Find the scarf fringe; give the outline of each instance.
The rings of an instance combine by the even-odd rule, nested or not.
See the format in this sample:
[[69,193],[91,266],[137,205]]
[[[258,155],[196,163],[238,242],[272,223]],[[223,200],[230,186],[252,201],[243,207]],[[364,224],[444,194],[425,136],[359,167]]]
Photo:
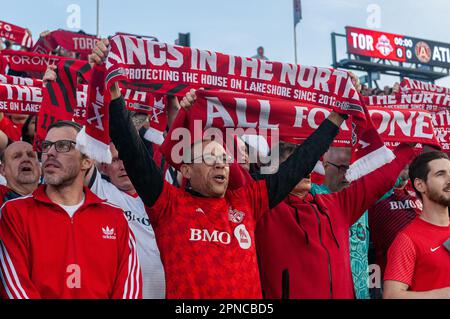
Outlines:
[[144,137],[147,141],[160,145],[164,142],[164,137],[163,132],[160,131],[154,128],[151,127],[145,132]]
[[95,160],[100,163],[104,163],[109,164],[112,162],[112,155],[110,150],[109,145],[102,142],[87,134],[85,125],[77,135],[76,140],[76,148],[82,153]]
[[346,178],[350,183],[374,171],[380,167],[388,163],[392,162],[395,158],[394,153],[385,146],[383,146],[372,152],[360,158],[352,164],[346,174]]

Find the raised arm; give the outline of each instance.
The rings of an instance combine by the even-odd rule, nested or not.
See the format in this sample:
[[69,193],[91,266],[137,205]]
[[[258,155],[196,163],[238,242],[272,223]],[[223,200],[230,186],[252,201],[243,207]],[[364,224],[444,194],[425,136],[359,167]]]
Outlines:
[[[292,190],[299,181],[311,172],[322,154],[326,152],[336,136],[339,132],[339,128],[347,116],[333,111],[323,123],[319,127],[302,145],[298,146],[292,155],[285,162],[281,164],[277,173],[265,175],[260,175],[258,179],[265,179],[269,202],[269,207],[272,208],[282,201]],[[196,99],[195,91],[191,90],[180,102],[180,106],[186,109],[190,108]]]
[[303,178],[310,174],[322,154],[327,151],[339,131],[340,126],[344,120],[343,116],[333,111],[326,120],[322,122],[318,129],[301,145],[297,147],[293,154],[283,163],[281,164],[277,173],[268,175],[261,175],[266,181],[269,203],[269,207],[272,208],[278,205],[292,190]]
[[402,142],[394,151],[396,158],[391,162],[380,167],[374,171],[358,179],[350,184],[351,185],[340,192],[331,194],[326,197],[330,198],[333,197],[338,200],[341,206],[341,211],[345,213],[345,217],[350,226],[359,219],[365,211],[374,204],[388,191],[392,188],[396,181],[399,174],[412,159],[414,156],[414,149],[409,145]]
[[119,153],[119,157],[123,162],[127,173],[138,194],[147,206],[152,207],[158,198],[162,191],[164,182],[163,175],[151,156],[135,128],[131,119],[131,114],[125,107],[125,102],[123,98],[119,97],[111,102],[109,111],[110,117],[110,136]]
[[[163,175],[161,171],[157,166],[135,128],[131,118],[131,114],[126,108],[125,102],[121,94],[116,82],[110,89],[111,98],[112,100],[109,106],[109,111],[110,121],[109,125],[110,131],[110,136],[119,153],[119,157],[123,162],[128,175],[137,192],[145,204],[150,207],[156,202],[162,191],[164,183]],[[105,39],[98,42],[89,58],[89,62],[100,64],[106,57],[108,53],[108,40]]]

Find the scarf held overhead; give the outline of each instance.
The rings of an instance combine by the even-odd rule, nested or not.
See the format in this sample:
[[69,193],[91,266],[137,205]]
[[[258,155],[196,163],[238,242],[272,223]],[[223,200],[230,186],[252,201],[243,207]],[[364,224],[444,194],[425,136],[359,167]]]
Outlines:
[[388,96],[371,96],[365,99],[367,107],[377,107],[382,115],[385,111],[403,109],[413,111],[427,111],[431,118],[435,136],[440,146],[443,151],[450,151],[450,114],[449,110],[450,104],[450,95],[443,93],[433,93],[425,91],[414,93],[406,93]]
[[400,84],[400,87],[401,91],[406,92],[428,92],[439,93],[450,94],[450,88],[447,88],[443,87],[430,83],[412,79],[408,78],[404,78]]
[[79,58],[83,60],[87,60],[88,55],[92,53],[92,51],[96,44],[100,39],[92,35],[85,34],[76,32],[72,32],[64,30],[58,29],[60,30],[53,31],[38,40],[33,48],[32,52],[37,52],[43,54],[48,54],[53,51],[60,47],[64,48],[65,50],[79,54]]
[[4,38],[10,41],[25,47],[28,48],[32,48],[33,42],[30,32],[26,29],[0,20],[0,38]]
[[[184,127],[189,129],[191,138],[190,144],[202,138],[203,131],[211,127],[219,128],[224,131],[228,128],[233,129],[253,129],[253,131],[246,131],[245,134],[265,134],[269,129],[277,130],[280,140],[299,144],[315,131],[321,123],[330,113],[329,109],[313,105],[247,94],[219,91],[210,91],[198,90],[197,95],[197,100],[189,111],[181,109],[161,148],[173,166],[174,162],[171,158],[172,149],[180,140],[180,135],[176,129]],[[439,146],[434,133],[431,115],[426,110],[388,109],[370,107],[367,111],[370,116],[370,123],[380,135],[383,142],[414,142]],[[339,133],[334,142],[333,146],[351,146],[351,121],[347,120],[342,125]],[[362,131],[360,138],[364,138],[363,134],[367,129]]]
[[349,73],[340,70],[289,64],[235,56],[161,43],[131,36],[117,35],[110,39],[110,51],[106,60],[107,75],[106,79],[108,87],[114,82],[121,81],[130,86],[138,87],[142,90],[148,90],[165,94],[183,95],[191,88],[202,88],[221,89],[239,92],[250,93],[296,101],[318,106],[331,108],[339,112],[343,112],[354,116],[363,127],[365,118],[361,99],[354,87]]
[[[48,65],[57,65],[61,61],[65,61],[70,60],[85,64],[87,61],[83,61],[65,57],[59,56],[20,51],[10,50],[0,50],[0,55],[4,58],[2,63],[6,63],[10,69],[17,71],[26,72],[30,72],[45,73]],[[0,68],[1,69],[5,67],[3,64]]]
[[87,108],[87,118],[85,124],[82,129],[77,135],[76,140],[76,148],[80,150],[80,152],[101,163],[111,163],[112,157],[109,146],[110,141],[109,132],[109,112],[107,108],[109,105],[110,99],[110,95],[105,93],[105,77],[104,66],[95,65],[88,89]]
[[58,63],[56,72],[57,76],[56,81],[49,81],[46,85],[46,90],[43,91],[42,106],[39,112],[37,124],[37,129],[35,137],[35,150],[40,151],[42,142],[45,138],[48,128],[51,124],[61,120],[72,120],[74,116],[74,109],[77,104],[77,75],[86,79],[90,77],[91,70],[89,64],[84,61],[65,60]]
[[[43,85],[43,81],[38,79],[15,76],[3,75],[0,74],[0,104],[2,101],[2,111],[7,113],[37,115],[41,107],[42,103],[43,92],[47,90]],[[148,114],[150,126],[153,130],[162,136],[167,126],[167,114],[166,110],[167,104],[167,97],[145,92],[122,88],[121,90],[125,100],[127,108],[131,111]],[[81,124],[83,124],[87,113],[86,109],[88,89],[88,85],[78,83],[76,92],[77,100],[73,115],[74,119]]]

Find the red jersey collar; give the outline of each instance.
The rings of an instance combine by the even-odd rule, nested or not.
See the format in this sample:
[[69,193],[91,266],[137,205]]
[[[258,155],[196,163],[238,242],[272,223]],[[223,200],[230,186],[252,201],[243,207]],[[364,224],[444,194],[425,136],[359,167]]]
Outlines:
[[[102,199],[101,199],[92,192],[88,187],[84,186],[83,187],[83,191],[85,195],[85,199],[84,202],[82,206],[87,206],[102,203],[107,201]],[[40,185],[33,193],[33,197],[37,200],[44,203],[56,205],[58,205],[52,201],[45,192],[47,185]]]

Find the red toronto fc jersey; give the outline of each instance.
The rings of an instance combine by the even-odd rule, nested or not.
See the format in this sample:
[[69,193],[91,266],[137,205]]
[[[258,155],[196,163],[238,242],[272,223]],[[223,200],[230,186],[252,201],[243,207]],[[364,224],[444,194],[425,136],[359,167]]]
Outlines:
[[443,244],[450,236],[450,226],[444,227],[431,224],[418,217],[399,234],[392,244],[389,250],[386,270],[384,280],[393,280],[408,284],[411,291],[425,291],[442,288],[450,286],[450,254],[446,249]]
[[164,267],[166,276],[166,293],[168,298],[262,298],[259,273],[255,249],[254,232],[256,222],[268,209],[268,197],[265,181],[252,182],[245,186],[234,191],[227,191],[225,198],[214,198],[198,197],[164,182],[163,191],[155,204],[149,211],[149,216],[152,222]]
[[369,209],[369,225],[376,256],[376,262],[380,267],[383,275],[385,269],[388,250],[398,233],[413,221],[416,216],[420,215],[422,210],[422,204],[420,200],[413,196],[407,191],[403,189],[402,190],[396,189],[389,197],[377,203]]

